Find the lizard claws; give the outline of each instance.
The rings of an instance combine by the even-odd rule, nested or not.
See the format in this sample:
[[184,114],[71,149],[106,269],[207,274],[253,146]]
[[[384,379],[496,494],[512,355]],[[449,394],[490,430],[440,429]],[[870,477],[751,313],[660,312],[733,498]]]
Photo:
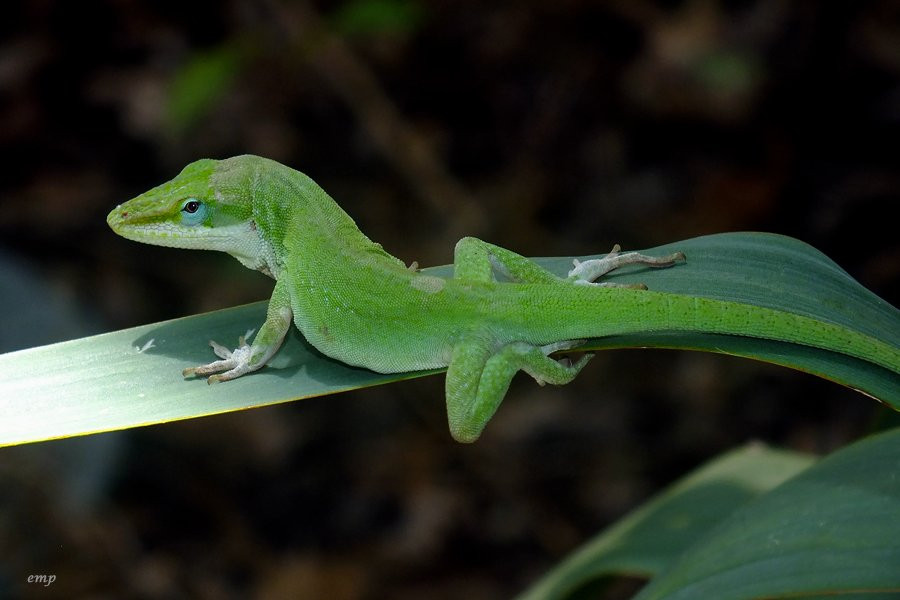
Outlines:
[[203,376],[210,375],[207,379],[207,383],[211,384],[236,378],[250,371],[251,346],[247,343],[246,338],[253,332],[249,332],[245,335],[239,336],[239,346],[233,351],[222,345],[212,340],[208,343],[213,351],[220,359],[207,364],[194,367],[185,368],[182,372],[183,377]]
[[609,272],[629,264],[641,264],[656,268],[670,267],[679,262],[686,260],[684,253],[679,251],[667,256],[659,257],[654,257],[632,252],[622,254],[620,244],[615,244],[611,251],[603,258],[584,261],[573,259],[573,267],[568,274],[569,280],[578,285],[588,285],[604,287],[620,287],[646,290],[647,286],[643,284],[620,284],[609,282],[596,283],[596,280]]

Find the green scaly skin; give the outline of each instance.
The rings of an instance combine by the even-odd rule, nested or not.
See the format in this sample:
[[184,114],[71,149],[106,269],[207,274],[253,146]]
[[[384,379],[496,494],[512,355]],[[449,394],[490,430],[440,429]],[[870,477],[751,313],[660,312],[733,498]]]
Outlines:
[[[386,373],[447,367],[446,397],[450,432],[458,441],[471,442],[477,439],[503,399],[514,373],[524,369],[540,383],[568,384],[591,357],[587,354],[573,364],[551,358],[549,353],[574,347],[585,339],[633,332],[686,331],[741,335],[797,343],[840,352],[900,372],[900,350],[852,330],[798,315],[745,304],[592,283],[598,276],[621,265],[635,263],[667,268],[685,259],[679,252],[663,258],[613,252],[608,258],[582,263],[564,280],[522,256],[474,238],[464,238],[455,246],[454,277],[445,279],[416,272],[361,233],[351,218],[310,178],[277,162],[250,155],[221,160],[201,160],[188,165],[177,177],[112,210],[107,219],[111,229],[125,238],[155,245],[224,251],[276,280],[265,321],[253,341],[232,351],[213,343],[219,361],[184,371],[185,376],[209,375],[209,382],[230,380],[263,367],[280,346],[293,321],[309,342],[324,354],[348,364]],[[493,275],[500,270],[514,281],[500,284]]]

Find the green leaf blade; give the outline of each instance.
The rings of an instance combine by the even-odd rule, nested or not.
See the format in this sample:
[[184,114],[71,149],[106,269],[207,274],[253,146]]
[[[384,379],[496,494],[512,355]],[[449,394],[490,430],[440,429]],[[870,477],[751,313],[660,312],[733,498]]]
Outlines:
[[686,552],[637,596],[637,600],[672,600],[707,597],[725,600],[750,598],[821,595],[900,593],[900,464],[900,429],[865,439],[835,453],[772,491],[739,509]]
[[658,574],[675,562],[681,554],[697,540],[750,500],[770,490],[812,465],[816,459],[803,454],[774,450],[755,443],[726,454],[698,468],[585,544],[566,558],[521,596],[519,600],[561,600],[595,579],[611,575],[637,575],[648,577]]
[[[204,379],[183,379],[181,369],[211,360],[211,352],[203,340],[237,341],[237,333],[251,329],[264,320],[266,303],[258,303],[1,355],[0,359],[0,446],[88,434],[216,414],[340,392],[427,374],[423,373],[384,375],[348,366],[319,355],[294,330],[277,357],[265,370],[224,384],[208,385]],[[138,351],[152,340],[152,347]]]
[[[585,348],[600,349],[643,347],[690,349],[715,352],[765,361],[810,373],[855,389],[886,403],[896,410],[900,410],[900,311],[861,285],[829,258],[811,246],[793,238],[770,233],[744,232],[704,236],[661,246],[644,252],[661,255],[681,250],[688,257],[685,265],[651,272],[637,267],[626,267],[609,275],[606,280],[627,284],[645,283],[655,291],[709,298],[716,300],[753,305],[804,316],[869,336],[894,348],[895,369],[891,370],[868,361],[807,346],[747,337],[717,335],[700,332],[671,332],[610,337],[589,341]],[[571,266],[571,259],[547,258],[535,260],[555,273],[564,274]]]
[[[347,366],[318,354],[293,329],[286,343],[267,368],[234,381],[209,387],[203,380],[182,380],[181,369],[212,360],[206,340],[234,343],[239,335],[260,325],[264,318],[264,302],[63,343],[0,355],[0,446],[16,444],[215,414],[327,394],[440,372],[436,371],[383,375]],[[804,315],[863,333],[896,348],[900,339],[900,312],[864,288],[821,253],[797,240],[769,234],[735,233],[696,238],[645,251],[655,255],[680,250],[687,254],[687,263],[673,268],[652,271],[626,267],[608,279],[621,283],[644,283],[656,291],[701,296],[726,301],[747,303]],[[860,390],[900,410],[900,374],[864,360],[802,346],[745,337],[689,333],[638,334],[590,340],[586,347],[600,349],[635,347],[683,348],[725,353],[772,362],[819,375]],[[561,276],[571,267],[571,257],[535,260]],[[449,266],[425,270],[433,275],[449,276]],[[155,345],[141,353],[135,351],[152,339]]]

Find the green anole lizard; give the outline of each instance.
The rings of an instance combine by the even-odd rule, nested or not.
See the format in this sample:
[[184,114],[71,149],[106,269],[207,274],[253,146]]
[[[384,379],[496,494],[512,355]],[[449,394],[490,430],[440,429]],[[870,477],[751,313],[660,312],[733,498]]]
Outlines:
[[[218,361],[184,370],[184,376],[208,376],[209,383],[234,379],[263,367],[276,354],[292,322],[314,347],[330,358],[385,374],[447,367],[446,402],[451,435],[463,443],[476,440],[499,406],[515,373],[523,369],[539,383],[565,384],[572,380],[592,356],[586,353],[573,363],[549,355],[576,347],[589,338],[644,331],[692,331],[749,336],[803,344],[862,358],[900,372],[900,350],[864,334],[802,316],[756,306],[596,282],[606,273],[629,263],[668,268],[687,259],[679,252],[659,258],[615,250],[603,258],[576,263],[566,279],[558,277],[521,255],[469,236],[456,243],[453,276],[447,279],[420,273],[367,238],[332,198],[306,175],[271,160],[248,155],[223,160],[203,159],[190,164],[175,178],[113,209],[106,220],[114,231],[127,239],[163,246],[224,251],[276,280],[265,320],[251,344],[242,340],[234,351],[210,341]],[[511,281],[498,283],[495,273],[502,273]]]

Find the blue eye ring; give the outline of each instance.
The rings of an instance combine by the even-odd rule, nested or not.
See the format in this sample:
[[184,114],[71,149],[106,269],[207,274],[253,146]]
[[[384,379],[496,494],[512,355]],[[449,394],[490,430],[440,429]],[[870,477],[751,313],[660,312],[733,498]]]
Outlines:
[[181,220],[183,224],[190,226],[197,226],[203,224],[207,217],[209,210],[207,205],[202,201],[194,197],[189,197],[182,202],[181,213]]

